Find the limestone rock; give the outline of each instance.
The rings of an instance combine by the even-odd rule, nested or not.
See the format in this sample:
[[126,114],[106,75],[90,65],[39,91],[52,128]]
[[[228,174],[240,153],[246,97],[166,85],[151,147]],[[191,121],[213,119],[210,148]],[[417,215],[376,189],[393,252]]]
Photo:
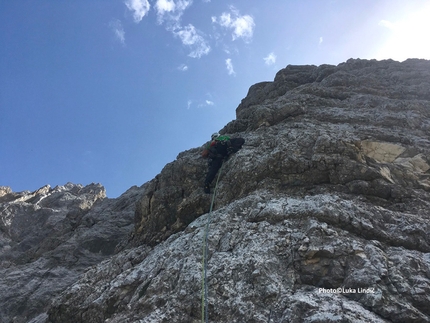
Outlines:
[[55,296],[78,279],[80,274],[89,267],[98,263],[117,252],[116,248],[120,249],[128,237],[133,226],[135,200],[142,190],[138,188],[132,188],[117,199],[107,199],[104,187],[99,184],[92,184],[85,186],[69,183],[63,186],[52,188],[48,185],[33,192],[13,192],[9,189],[0,199],[0,318],[0,322],[28,323],[32,317],[39,317],[44,322],[44,310]]
[[12,192],[11,188],[9,187],[4,186],[0,186],[0,197],[1,197]]
[[[430,171],[430,61],[412,59],[402,62],[352,59],[336,66],[289,66],[277,73],[274,81],[254,84],[236,110],[237,117],[222,129],[220,133],[243,137],[246,141],[242,149],[228,159],[222,168],[213,212],[209,214],[210,198],[202,189],[207,165],[200,155],[201,147],[182,152],[153,179],[139,188],[133,188],[117,200],[96,198],[76,199],[60,194],[49,199],[51,188],[42,188],[39,193],[16,194],[4,189],[0,195],[0,202],[11,210],[2,217],[1,291],[22,280],[16,291],[0,294],[1,319],[6,322],[61,323],[201,322],[202,247],[206,225],[210,222],[208,240],[208,306],[209,322],[400,322],[430,322]],[[34,235],[31,245],[12,243],[12,236],[23,239],[25,229],[13,227],[9,220],[18,218],[23,207],[34,208],[46,222],[53,216],[59,232],[35,225],[44,236]],[[55,216],[54,207],[60,209],[72,211],[69,217]],[[20,198],[21,208],[10,209],[9,205]],[[18,299],[18,310],[13,307],[11,298]],[[21,308],[27,314],[19,315]]]
[[[207,214],[210,201],[201,190],[205,168],[196,148],[182,153],[152,181],[144,185],[146,191],[136,207],[134,236],[129,249],[93,269],[55,301],[48,313],[48,322],[74,322],[77,311],[84,322],[200,322],[201,248],[205,224],[210,215],[208,282],[209,286],[209,321],[217,322],[429,322],[430,263],[429,214],[428,162],[429,158],[430,62],[412,59],[404,62],[351,60],[337,66],[289,66],[277,74],[274,81],[253,85],[237,109],[237,119],[229,123],[221,132],[246,138],[246,145],[225,164],[219,185],[215,213]],[[120,264],[129,263],[133,258],[135,262],[122,268]]]
[[[323,194],[295,198],[267,191],[258,191],[212,213],[209,240],[210,255],[208,269],[210,322],[270,322],[325,322],[427,322],[430,285],[428,276],[429,260],[425,253],[404,247],[407,239],[425,240],[428,226],[410,231],[406,225],[389,225],[382,227],[383,219],[392,217],[391,223],[410,222],[399,214],[377,206],[370,207],[365,201],[351,200],[346,196]],[[175,234],[153,248],[144,245],[121,253],[87,272],[82,278],[53,303],[48,322],[76,322],[76,312],[81,313],[81,322],[200,322],[201,246],[208,213],[196,220],[183,232]]]

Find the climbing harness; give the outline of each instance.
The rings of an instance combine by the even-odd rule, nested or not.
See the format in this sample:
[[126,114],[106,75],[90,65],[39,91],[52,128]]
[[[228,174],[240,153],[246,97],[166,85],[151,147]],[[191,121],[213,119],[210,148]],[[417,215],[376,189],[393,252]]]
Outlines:
[[201,323],[208,322],[208,301],[207,296],[208,292],[207,283],[207,266],[208,246],[207,242],[208,238],[209,227],[211,220],[211,215],[216,194],[217,190],[218,183],[224,162],[223,162],[219,170],[214,190],[212,197],[210,208],[206,225],[205,230],[203,241],[203,246],[202,269],[202,292],[201,299],[202,297],[201,312],[202,316]]

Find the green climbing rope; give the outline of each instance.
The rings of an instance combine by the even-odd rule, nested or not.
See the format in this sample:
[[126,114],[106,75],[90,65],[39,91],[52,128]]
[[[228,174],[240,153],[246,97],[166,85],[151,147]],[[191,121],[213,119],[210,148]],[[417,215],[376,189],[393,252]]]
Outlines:
[[207,285],[207,260],[208,248],[207,243],[208,237],[209,227],[211,220],[211,215],[216,194],[217,190],[218,183],[222,169],[223,163],[218,173],[218,174],[214,190],[212,197],[208,218],[206,225],[205,232],[203,240],[203,246],[202,269],[202,292],[201,299],[202,297],[201,311],[202,317],[201,322],[203,323],[208,322],[208,301],[207,296],[208,292]]

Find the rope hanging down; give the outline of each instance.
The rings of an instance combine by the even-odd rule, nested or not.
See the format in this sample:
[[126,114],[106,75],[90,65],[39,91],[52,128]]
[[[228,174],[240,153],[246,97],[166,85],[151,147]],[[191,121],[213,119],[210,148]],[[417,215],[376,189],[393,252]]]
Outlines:
[[202,269],[202,293],[201,298],[202,296],[201,312],[202,316],[201,323],[208,322],[208,301],[207,296],[208,292],[207,283],[207,264],[208,246],[207,242],[208,238],[209,227],[211,220],[211,215],[216,194],[217,190],[218,183],[222,169],[224,163],[223,163],[218,173],[218,174],[213,194],[205,230],[203,241],[203,246]]

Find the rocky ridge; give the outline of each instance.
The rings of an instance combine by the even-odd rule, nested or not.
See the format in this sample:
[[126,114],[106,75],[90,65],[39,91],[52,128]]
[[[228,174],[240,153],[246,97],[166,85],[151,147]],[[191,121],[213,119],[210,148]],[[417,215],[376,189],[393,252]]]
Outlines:
[[[10,304],[3,316],[6,322],[58,323],[79,322],[201,322],[201,266],[203,234],[209,215],[211,219],[209,238],[208,283],[209,322],[430,322],[430,216],[429,212],[430,196],[430,61],[409,59],[403,62],[352,59],[336,66],[288,66],[277,73],[273,82],[264,82],[253,85],[236,110],[237,118],[225,126],[220,132],[245,138],[245,146],[227,161],[222,169],[214,213],[208,214],[210,199],[201,189],[206,169],[199,147],[180,153],[175,161],[166,165],[160,174],[140,188],[134,188],[117,201],[92,197],[76,216],[63,216],[69,228],[75,226],[90,234],[92,229],[83,227],[87,216],[103,218],[110,214],[127,222],[122,233],[109,239],[112,230],[107,230],[93,251],[91,265],[79,254],[74,276],[51,294],[41,311],[28,311],[27,317],[15,315]],[[2,286],[12,286],[18,266],[34,267],[37,261],[56,258],[53,246],[71,245],[64,240],[59,244],[34,241],[44,247],[40,251],[21,248],[11,242],[11,213],[3,219],[1,241],[3,247],[1,256]],[[2,189],[0,204],[10,206],[12,192]],[[71,263],[58,261],[51,268],[70,268]],[[75,245],[83,245],[84,237],[73,234]],[[118,203],[126,206],[122,214],[113,211]],[[7,304],[10,296],[1,294],[0,304]],[[30,204],[41,204],[33,196]],[[99,252],[106,244],[110,252]]]
[[85,186],[69,183],[63,186],[52,188],[48,185],[33,192],[13,192],[7,187],[0,187],[0,322],[28,322],[38,317],[35,322],[43,322],[46,314],[42,314],[54,297],[66,288],[76,282],[84,271],[121,250],[121,243],[128,238],[133,227],[134,208],[137,197],[142,190],[136,187],[130,189],[117,199],[107,199],[104,187],[99,184],[92,184]]

